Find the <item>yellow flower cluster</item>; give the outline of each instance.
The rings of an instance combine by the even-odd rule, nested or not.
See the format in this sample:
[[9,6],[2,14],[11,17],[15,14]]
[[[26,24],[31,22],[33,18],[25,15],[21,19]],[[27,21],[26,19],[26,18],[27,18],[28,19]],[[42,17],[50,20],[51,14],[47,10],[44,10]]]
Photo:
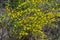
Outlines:
[[[13,8],[12,11],[8,12],[8,16],[12,18],[10,19],[15,21],[16,19],[16,23],[14,24],[14,28],[17,28],[15,29],[20,28],[20,34],[19,32],[20,37],[25,36],[23,35],[28,35],[28,32],[26,31],[31,31],[34,35],[34,33],[37,34],[35,33],[39,34],[37,33],[42,34],[41,38],[44,39],[44,36],[46,39],[45,35],[46,36],[43,32],[44,31],[40,31],[44,29],[42,29],[45,25],[50,24],[51,24],[51,23],[56,21],[56,20],[55,16],[59,16],[60,18],[60,12],[55,14],[53,12],[49,12],[45,14],[44,12],[41,12],[41,8],[39,9],[38,7],[34,7],[36,6],[41,2],[42,4],[43,1],[46,2],[43,0],[30,0],[32,1],[28,0],[27,1],[26,3],[26,1],[21,4],[18,4],[18,5],[15,10]],[[25,10],[23,6],[23,4],[26,8]],[[8,8],[5,9],[10,10]],[[48,2],[48,0],[45,1]],[[29,4],[29,6],[26,5]],[[52,10],[54,10],[53,8]],[[39,6],[40,6],[40,5],[39,4]],[[19,9],[20,9],[20,10],[19,11]]]

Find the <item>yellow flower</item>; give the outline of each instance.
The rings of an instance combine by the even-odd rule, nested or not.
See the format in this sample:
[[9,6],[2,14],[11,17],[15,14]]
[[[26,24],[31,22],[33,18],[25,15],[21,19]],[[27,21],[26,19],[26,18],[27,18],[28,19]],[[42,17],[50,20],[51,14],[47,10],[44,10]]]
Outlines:
[[35,18],[31,16],[31,17],[28,18],[32,20]]
[[49,21],[53,22],[57,20],[56,19],[54,18]]
[[48,18],[51,18],[55,17],[53,13],[49,12],[51,13],[46,14],[48,15]]
[[28,35],[28,33],[25,33],[25,35]]
[[33,4],[35,1],[36,0],[32,0]]

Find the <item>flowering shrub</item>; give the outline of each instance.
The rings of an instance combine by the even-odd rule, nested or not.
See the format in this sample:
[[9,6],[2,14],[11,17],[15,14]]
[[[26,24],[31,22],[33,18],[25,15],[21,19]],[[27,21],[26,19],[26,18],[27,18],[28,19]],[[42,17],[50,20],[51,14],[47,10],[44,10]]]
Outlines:
[[[6,26],[9,29],[9,28],[13,28],[11,29],[11,33],[10,33],[11,35],[10,36],[12,36],[12,35],[18,35],[16,36],[16,39],[20,39],[25,36],[30,34],[30,33],[33,33],[31,35],[33,35],[34,36],[35,40],[39,40],[37,39],[37,34],[40,34],[40,36],[39,36],[41,38],[41,40],[45,39],[48,40],[46,35],[44,34],[44,32],[43,32],[43,28],[46,25],[50,24],[51,25],[55,27],[59,27],[57,25],[53,24],[53,22],[56,22],[57,20],[60,20],[59,18],[56,18],[56,17],[60,17],[60,12],[54,12],[55,10],[60,10],[60,9],[58,9],[58,6],[57,7],[58,3],[57,2],[55,4],[53,4],[55,2],[52,0],[51,1],[46,0],[44,1],[44,0],[12,0],[11,2],[9,0],[6,7],[6,11],[8,12],[5,15],[2,16],[1,20],[0,20],[0,22],[2,22],[2,20],[4,18],[6,19]],[[9,19],[7,19],[7,16]],[[52,3],[52,4],[49,3]],[[55,5],[53,6],[53,5]],[[53,5],[52,5],[53,4]],[[56,4],[57,4],[57,5]],[[55,6],[56,6],[56,7]]]

